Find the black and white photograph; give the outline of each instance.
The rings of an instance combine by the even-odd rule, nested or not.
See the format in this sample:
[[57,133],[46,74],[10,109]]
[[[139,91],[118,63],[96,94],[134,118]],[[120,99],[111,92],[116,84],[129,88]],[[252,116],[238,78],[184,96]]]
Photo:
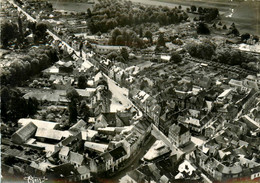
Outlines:
[[260,0],[0,0],[0,99],[1,178],[0,182],[7,183],[245,183],[256,183],[260,181]]

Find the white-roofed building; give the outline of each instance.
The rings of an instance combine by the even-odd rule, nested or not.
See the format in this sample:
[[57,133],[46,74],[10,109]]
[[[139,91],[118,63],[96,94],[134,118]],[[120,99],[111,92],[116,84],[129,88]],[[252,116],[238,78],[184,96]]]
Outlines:
[[35,125],[36,125],[37,128],[55,129],[58,127],[59,127],[59,123],[46,121],[34,119],[28,118],[22,118],[18,120],[18,125],[20,126],[24,126],[30,123],[31,122]]

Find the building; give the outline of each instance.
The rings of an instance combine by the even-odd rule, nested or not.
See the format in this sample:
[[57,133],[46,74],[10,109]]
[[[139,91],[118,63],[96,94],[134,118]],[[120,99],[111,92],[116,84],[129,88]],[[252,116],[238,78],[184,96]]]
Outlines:
[[69,155],[69,162],[73,165],[74,165],[75,168],[77,168],[81,166],[83,164],[84,160],[84,156],[81,154],[74,152],[71,151]]
[[170,125],[168,137],[175,146],[180,147],[185,145],[190,142],[191,138],[191,135],[188,128],[187,129],[184,125],[180,124],[179,125],[173,124],[171,127]]
[[106,54],[113,51],[118,51],[122,49],[123,48],[127,48],[125,49],[130,50],[128,47],[124,46],[118,46],[102,45],[93,44],[91,45],[95,52],[101,54]]
[[33,123],[31,122],[29,123],[18,130],[11,136],[12,141],[15,143],[20,144],[25,143],[28,139],[34,135],[37,129],[37,126]]
[[86,166],[81,166],[77,168],[77,169],[79,176],[79,180],[83,181],[86,180],[90,179],[91,175],[90,177],[90,169]]
[[127,153],[123,147],[124,146],[120,146],[116,148],[109,152],[111,155],[113,159],[113,164],[112,169],[113,173],[115,169],[119,169],[118,168],[119,163],[123,162],[126,158],[127,157]]
[[69,147],[65,146],[63,146],[60,151],[58,155],[60,160],[65,163],[67,163],[69,159],[68,160],[70,151]]

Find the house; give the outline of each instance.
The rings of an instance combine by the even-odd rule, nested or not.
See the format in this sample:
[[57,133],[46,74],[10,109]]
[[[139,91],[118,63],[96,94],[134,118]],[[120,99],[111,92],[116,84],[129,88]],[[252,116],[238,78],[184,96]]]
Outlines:
[[83,164],[84,160],[84,156],[82,154],[76,153],[71,151],[69,154],[69,162],[73,165],[75,165],[73,166],[77,168],[79,167]]
[[258,179],[259,181],[260,173],[260,166],[256,166],[256,167],[250,169],[251,175],[250,179],[251,177],[251,180]]
[[160,121],[161,112],[161,108],[159,104],[154,105],[156,106],[152,106],[150,107],[151,111],[148,115],[150,116],[148,117],[151,117],[151,120],[152,118],[156,126],[158,126]]
[[184,125],[184,126],[195,132],[200,133],[201,131],[202,126],[200,122],[201,121],[195,118],[189,117],[178,116],[177,120],[179,124],[180,123]]
[[86,180],[90,179],[91,175],[90,174],[90,170],[87,166],[83,165],[85,166],[81,166],[77,168],[77,169],[79,176],[79,180],[83,181]]
[[184,125],[180,124],[179,125],[173,124],[171,127],[170,125],[168,137],[175,146],[180,147],[185,145],[190,142],[191,138],[191,135],[188,128],[187,129]]
[[171,58],[171,56],[169,55],[161,55],[160,58],[161,62],[169,62]]
[[77,180],[78,171],[75,168],[72,164],[68,163],[63,163],[65,164],[58,165],[49,169],[47,169],[47,171],[46,175],[49,181],[50,180],[56,180],[72,182]]
[[113,158],[109,152],[104,152],[106,153],[103,153],[101,157],[102,157],[105,162],[105,170],[107,171],[111,169],[113,164],[112,165],[113,161]]
[[245,88],[243,86],[243,82],[238,80],[232,79],[231,79],[228,84],[233,87],[236,88],[240,89]]
[[198,80],[195,81],[195,85],[196,84],[201,87],[207,89],[209,89],[212,83],[212,81],[210,77],[206,76],[202,75],[204,76],[202,76],[196,79]]
[[130,125],[130,119],[131,121],[133,114],[129,112],[118,112],[116,113],[100,113],[96,119],[96,124],[95,122],[94,129],[97,130],[98,128],[113,127],[121,127]]
[[112,170],[114,173],[114,170],[118,168],[119,163],[123,162],[126,158],[127,157],[127,153],[123,147],[124,146],[120,146],[114,149],[109,152],[111,155],[113,159],[113,165]]
[[68,162],[69,158],[69,155],[70,151],[69,147],[65,146],[63,146],[60,151],[58,157],[59,155],[59,159],[63,162]]
[[94,141],[95,137],[98,135],[98,131],[88,129],[85,131],[81,131],[80,136],[81,134],[81,139],[84,141]]
[[112,168],[113,164],[113,158],[109,152],[105,152],[105,153],[100,154],[100,156],[99,156],[94,159],[90,161],[90,168],[91,172],[97,173],[98,172],[104,172],[108,171]]
[[124,176],[120,179],[119,178],[119,183],[124,183],[128,182],[131,183],[129,182],[134,183],[140,183],[138,182],[148,183],[148,180],[145,179],[145,175],[138,170],[136,169],[134,170],[129,172]]
[[94,85],[97,86],[99,82],[103,80],[104,78],[103,74],[101,73],[103,72],[98,72],[94,77]]
[[81,146],[82,148],[84,142],[81,137],[81,133],[79,132],[75,132],[77,133],[73,133],[75,134],[67,137],[59,143],[62,146],[67,146],[74,151],[76,151],[80,149],[81,149]]
[[258,122],[254,120],[247,115],[243,115],[245,116],[242,116],[243,121],[248,125],[248,127],[254,130],[258,129],[259,127],[260,129],[260,122]]
[[104,128],[110,125],[111,126],[116,126],[116,113],[101,113],[101,115],[100,113],[96,119],[96,122],[94,126],[94,129],[97,130],[99,128]]
[[227,89],[221,93],[217,98],[217,103],[223,104],[228,102],[226,101],[230,101],[232,98],[232,89]]
[[211,125],[205,128],[205,137],[209,138],[213,136],[215,134],[216,130],[216,128],[212,125]]
[[156,140],[154,144],[152,146],[143,157],[144,160],[148,162],[156,161],[160,158],[162,158],[166,156],[170,156],[169,155],[171,151],[169,147],[161,140]]
[[14,133],[11,137],[12,141],[15,143],[20,144],[25,143],[28,139],[34,135],[37,129],[37,126],[33,123],[31,122],[26,125],[22,127]]

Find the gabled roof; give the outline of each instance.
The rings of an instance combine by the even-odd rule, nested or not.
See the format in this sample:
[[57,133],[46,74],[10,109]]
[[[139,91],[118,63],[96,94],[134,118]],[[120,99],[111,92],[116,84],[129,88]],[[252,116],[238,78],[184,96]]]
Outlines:
[[62,131],[55,130],[42,128],[38,128],[35,135],[36,137],[45,138],[56,140],[61,140],[63,136]]
[[69,130],[76,131],[80,130],[86,126],[86,122],[82,120],[79,120],[77,123],[72,126]]
[[68,156],[70,150],[69,147],[65,146],[63,146],[60,151],[59,154],[60,155],[64,156]]
[[115,122],[116,120],[116,113],[102,113],[101,116],[102,114],[108,123],[109,125],[111,122]]
[[94,77],[94,82],[96,82],[102,79],[103,77],[103,76],[102,72],[98,72]]
[[55,122],[44,121],[35,119],[27,118],[22,118],[18,120],[18,124],[22,124],[20,125],[24,126],[30,123],[31,122],[39,128],[43,128],[54,129],[59,126],[59,124]]
[[81,175],[87,174],[90,173],[90,169],[86,166],[79,166],[81,167],[77,168],[78,173]]
[[121,158],[127,154],[127,153],[123,147],[121,146],[118,147],[109,152],[115,161],[116,160],[117,160]]
[[81,165],[82,164],[84,160],[84,156],[81,154],[73,152],[70,152],[70,156],[69,160],[71,163],[75,163]]
[[64,178],[73,176],[77,175],[77,172],[73,165],[69,163],[64,163],[66,164],[62,164],[54,167],[50,169],[50,173],[49,171],[50,177],[57,178],[57,177],[60,178]]
[[13,137],[11,137],[14,142],[18,143],[22,143],[24,142],[34,134],[37,129],[37,126],[31,122],[29,123],[18,130],[11,136]]
[[81,137],[82,140],[87,140],[89,137],[90,139],[95,137],[98,133],[98,131],[93,130],[89,130],[89,129],[85,131],[81,131],[81,135],[80,133]]

